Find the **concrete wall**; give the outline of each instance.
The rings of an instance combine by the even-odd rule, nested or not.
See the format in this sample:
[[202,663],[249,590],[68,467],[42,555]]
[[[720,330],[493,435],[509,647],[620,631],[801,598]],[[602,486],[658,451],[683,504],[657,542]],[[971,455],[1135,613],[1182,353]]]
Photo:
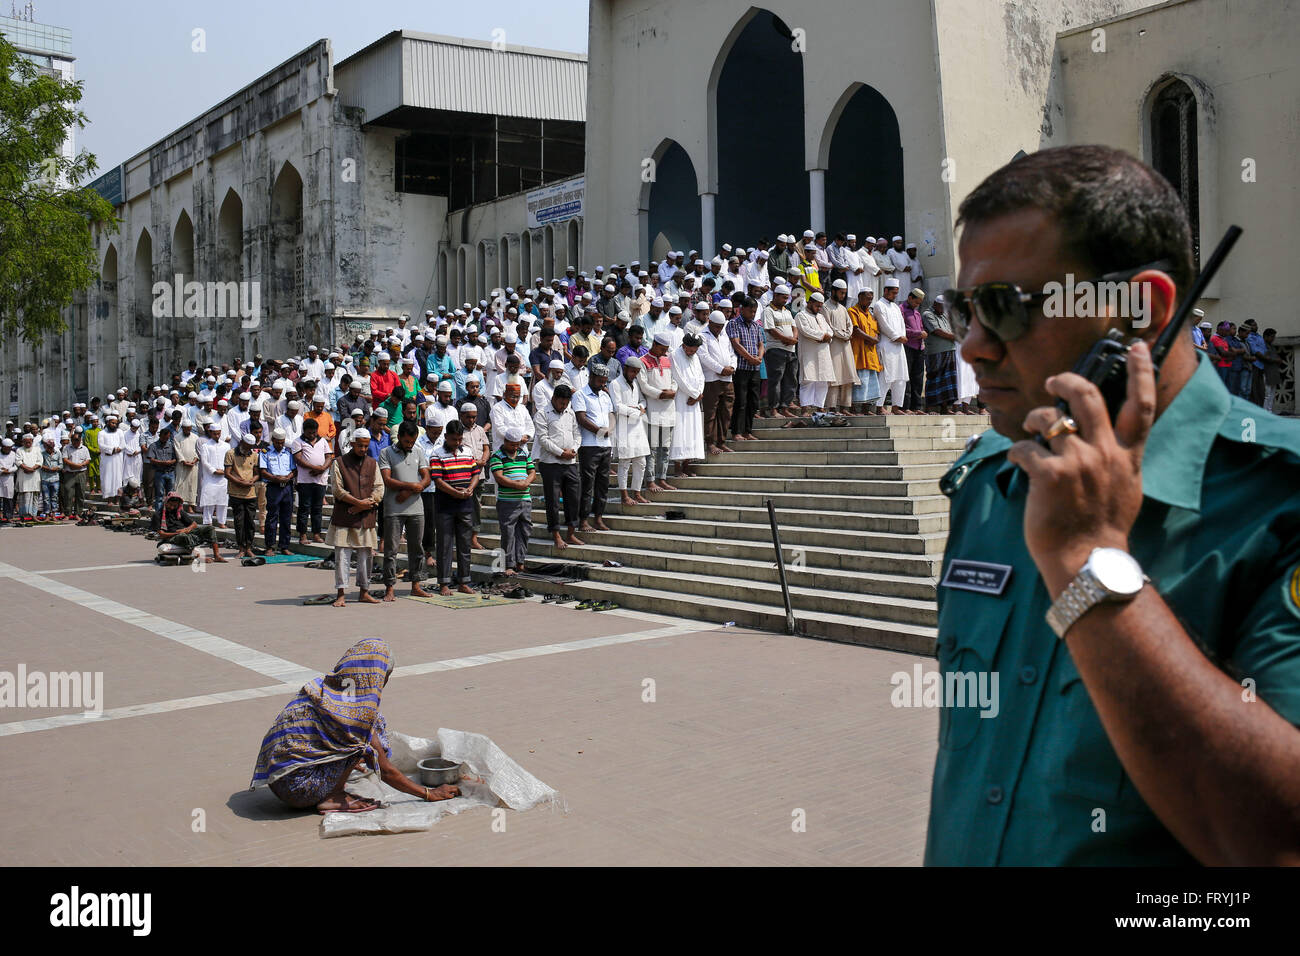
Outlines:
[[[1288,285],[1277,280],[1287,272],[1293,251],[1288,241],[1300,220],[1300,160],[1294,105],[1300,102],[1300,65],[1295,52],[1300,39],[1300,4],[1290,0],[1182,0],[1104,24],[1106,52],[1094,52],[1090,29],[1060,37],[1056,107],[1065,115],[1052,142],[1099,142],[1122,148],[1150,162],[1149,108],[1154,88],[1172,74],[1187,83],[1197,99],[1202,258],[1209,254],[1229,224],[1240,224],[1245,231],[1202,305],[1211,320],[1256,318],[1260,325],[1278,328],[1279,337],[1300,342],[1300,323]],[[1245,160],[1254,160],[1254,181],[1243,180]]]

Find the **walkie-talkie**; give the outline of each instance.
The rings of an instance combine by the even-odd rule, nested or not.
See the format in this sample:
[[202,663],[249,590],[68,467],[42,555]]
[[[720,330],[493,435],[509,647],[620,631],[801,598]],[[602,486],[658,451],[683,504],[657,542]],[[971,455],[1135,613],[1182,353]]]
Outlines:
[[[1075,364],[1072,371],[1086,378],[1098,387],[1106,403],[1111,422],[1115,421],[1126,397],[1127,385],[1127,359],[1129,350],[1136,338],[1125,344],[1121,330],[1112,328],[1087,351]],[[1157,338],[1151,349],[1154,372],[1157,380],[1163,361],[1206,287],[1243,231],[1239,226],[1234,225],[1229,228],[1188,291],[1175,315]],[[1069,414],[1069,404],[1062,398],[1055,406],[1065,415]],[[1045,446],[1046,441],[1040,433],[1035,440]]]

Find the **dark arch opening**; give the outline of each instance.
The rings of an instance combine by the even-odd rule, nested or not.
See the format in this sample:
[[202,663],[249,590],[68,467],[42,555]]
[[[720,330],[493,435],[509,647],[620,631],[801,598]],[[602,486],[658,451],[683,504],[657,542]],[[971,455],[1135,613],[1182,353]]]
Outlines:
[[1195,96],[1188,84],[1178,79],[1172,79],[1156,93],[1151,110],[1152,166],[1171,183],[1179,193],[1188,214],[1195,260],[1199,267],[1199,244],[1200,240],[1197,103]]
[[665,248],[684,251],[700,245],[701,225],[701,208],[696,172],[688,153],[677,143],[672,141],[663,152],[655,167],[655,178],[650,187],[648,210],[649,255],[659,259]]
[[829,234],[855,232],[863,241],[866,234],[891,236],[904,233],[903,153],[897,116],[888,101],[874,88],[862,84],[849,98],[834,125],[828,156],[825,187],[826,227]]
[[[777,233],[804,229],[810,218],[808,178],[804,163],[803,127],[804,101],[802,54],[796,51],[790,28],[772,13],[759,9],[740,32],[726,58],[717,83],[715,104],[718,183],[715,216],[717,242],[754,244],[761,236],[774,237]],[[775,136],[772,129],[763,129],[764,117],[781,116],[780,130],[796,131]],[[753,109],[761,101],[761,110]]]

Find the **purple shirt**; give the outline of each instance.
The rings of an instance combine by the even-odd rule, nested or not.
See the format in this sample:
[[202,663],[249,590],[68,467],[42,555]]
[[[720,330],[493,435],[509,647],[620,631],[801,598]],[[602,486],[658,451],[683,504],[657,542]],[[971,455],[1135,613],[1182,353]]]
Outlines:
[[913,349],[922,350],[924,346],[924,341],[919,334],[924,330],[921,311],[905,303],[901,307],[901,311],[904,318],[906,333],[906,346]]

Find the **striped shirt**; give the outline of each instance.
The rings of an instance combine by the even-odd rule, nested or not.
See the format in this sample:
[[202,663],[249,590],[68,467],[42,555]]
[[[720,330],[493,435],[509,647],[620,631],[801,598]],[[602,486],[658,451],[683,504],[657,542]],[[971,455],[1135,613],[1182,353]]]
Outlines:
[[[449,451],[443,442],[439,442],[434,448],[430,461],[431,484],[440,478],[447,484],[459,489],[467,488],[478,470],[478,464],[472,455],[468,454],[463,445],[454,452]],[[473,498],[465,499],[453,498],[440,489],[435,494],[435,505],[440,511],[455,512],[472,510]]]
[[[534,467],[533,461],[525,446],[521,446],[513,455],[507,454],[503,448],[493,453],[488,462],[489,469],[494,476],[498,474],[512,481],[526,480]],[[501,500],[524,500],[532,497],[529,488],[508,488],[498,483],[497,498]]]
[[[738,315],[726,323],[726,333],[727,337],[738,341],[750,355],[757,355],[761,347],[763,338],[763,327],[758,321],[748,320]],[[736,356],[737,363],[736,367],[741,370],[758,370],[758,364],[748,362],[737,351]]]

